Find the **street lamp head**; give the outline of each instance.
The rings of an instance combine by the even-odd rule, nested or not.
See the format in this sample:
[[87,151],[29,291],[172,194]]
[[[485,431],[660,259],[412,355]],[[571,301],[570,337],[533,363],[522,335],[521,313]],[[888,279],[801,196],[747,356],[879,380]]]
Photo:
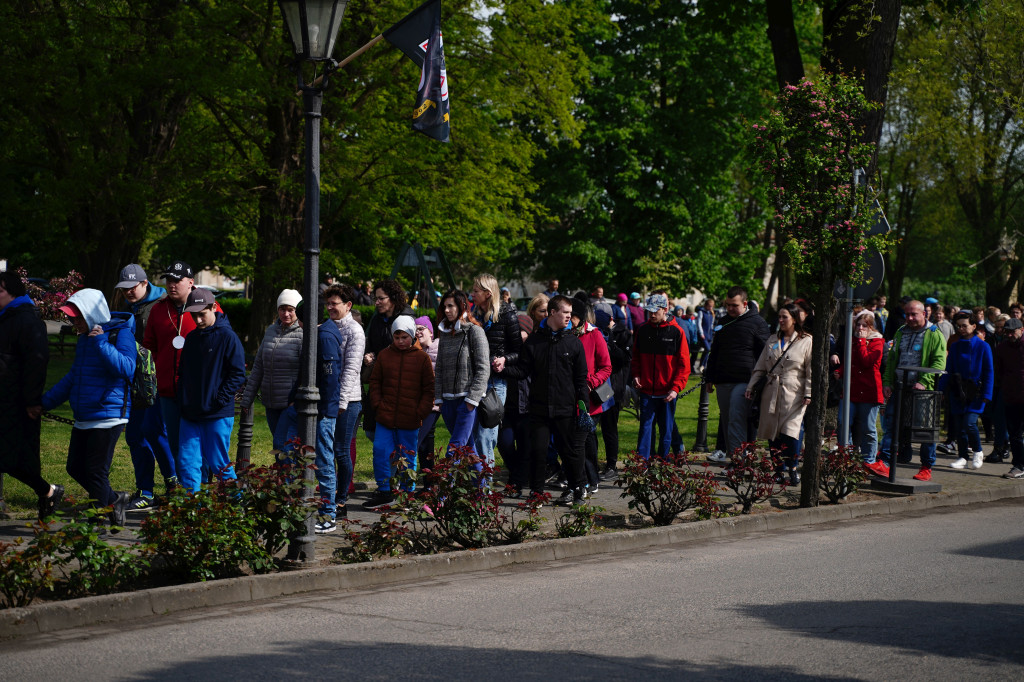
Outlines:
[[294,45],[297,58],[307,61],[325,61],[330,59],[348,0],[279,0],[280,7]]

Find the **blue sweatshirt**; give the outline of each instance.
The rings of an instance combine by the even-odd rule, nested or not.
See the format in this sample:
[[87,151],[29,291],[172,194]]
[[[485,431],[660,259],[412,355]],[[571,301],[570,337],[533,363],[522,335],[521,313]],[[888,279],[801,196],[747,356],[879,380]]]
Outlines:
[[191,421],[206,421],[234,417],[234,395],[244,384],[246,379],[243,347],[239,339],[222,314],[216,313],[215,323],[204,329],[197,328],[186,336],[178,368],[177,398],[182,417]]

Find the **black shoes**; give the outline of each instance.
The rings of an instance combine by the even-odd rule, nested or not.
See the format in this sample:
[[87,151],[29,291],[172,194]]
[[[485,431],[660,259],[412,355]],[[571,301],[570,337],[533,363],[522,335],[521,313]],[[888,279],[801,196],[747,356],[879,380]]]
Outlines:
[[39,498],[38,508],[39,514],[39,519],[43,520],[50,517],[55,514],[58,506],[64,496],[65,490],[62,485],[54,485],[52,494],[48,497],[44,496]]
[[131,494],[127,492],[116,492],[116,498],[112,506],[112,511],[109,516],[111,527],[111,533],[116,533],[126,525],[126,512],[131,498]]
[[390,505],[394,502],[394,495],[389,491],[378,490],[372,494],[370,498],[362,504],[362,508],[366,510],[375,510]]
[[605,469],[599,476],[600,480],[605,481],[610,481],[614,480],[619,476],[617,468],[610,466]]

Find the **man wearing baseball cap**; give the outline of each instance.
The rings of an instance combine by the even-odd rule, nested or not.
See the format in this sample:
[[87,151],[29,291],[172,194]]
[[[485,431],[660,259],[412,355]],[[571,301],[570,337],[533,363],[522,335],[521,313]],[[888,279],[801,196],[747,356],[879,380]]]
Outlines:
[[[180,415],[176,399],[178,366],[185,339],[196,327],[193,318],[184,311],[187,299],[194,286],[193,270],[186,262],[178,260],[171,263],[163,273],[168,294],[153,305],[144,331],[143,345],[152,352],[156,364],[159,401],[172,455],[176,462],[179,455],[179,429]],[[223,312],[216,303],[216,312]]]
[[656,293],[647,298],[644,309],[649,315],[648,320],[636,330],[631,366],[634,386],[638,392],[640,411],[640,426],[636,451],[647,460],[653,451],[652,437],[656,418],[661,436],[657,449],[658,456],[664,456],[671,451],[676,401],[678,395],[685,387],[690,373],[689,350],[684,331],[670,318],[668,297],[664,294]]
[[213,293],[206,289],[196,288],[189,293],[183,310],[194,323],[194,331],[188,335],[181,350],[176,379],[177,400],[180,411],[180,445],[175,464],[181,486],[192,492],[199,492],[204,466],[221,480],[237,478],[228,452],[234,419],[234,395],[246,383],[245,365],[242,344],[222,313],[218,312]]
[[[125,439],[130,451],[135,475],[136,491],[128,506],[127,512],[150,512],[154,507],[155,467],[159,466],[168,492],[176,483],[175,467],[159,402],[149,406],[132,404],[125,432]],[[150,283],[145,269],[140,264],[129,264],[121,270],[116,288],[124,298],[127,308],[135,317],[135,337],[137,342],[144,345],[144,331],[154,305],[166,294],[166,290]]]

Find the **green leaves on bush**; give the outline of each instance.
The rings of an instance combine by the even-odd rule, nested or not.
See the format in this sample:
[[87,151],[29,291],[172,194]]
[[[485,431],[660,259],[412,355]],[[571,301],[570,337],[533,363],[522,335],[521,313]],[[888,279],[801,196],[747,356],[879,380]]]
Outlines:
[[822,457],[819,486],[832,503],[837,503],[856,491],[867,478],[859,448],[854,445],[850,445],[831,450]]
[[631,498],[628,503],[629,509],[637,509],[650,518],[655,525],[670,525],[679,514],[696,507],[700,519],[712,518],[720,513],[717,496],[719,485],[705,463],[701,468],[691,468],[691,461],[686,453],[670,454],[664,457],[651,456],[648,460],[634,452],[627,457],[624,468],[615,484],[624,489],[619,496]]

